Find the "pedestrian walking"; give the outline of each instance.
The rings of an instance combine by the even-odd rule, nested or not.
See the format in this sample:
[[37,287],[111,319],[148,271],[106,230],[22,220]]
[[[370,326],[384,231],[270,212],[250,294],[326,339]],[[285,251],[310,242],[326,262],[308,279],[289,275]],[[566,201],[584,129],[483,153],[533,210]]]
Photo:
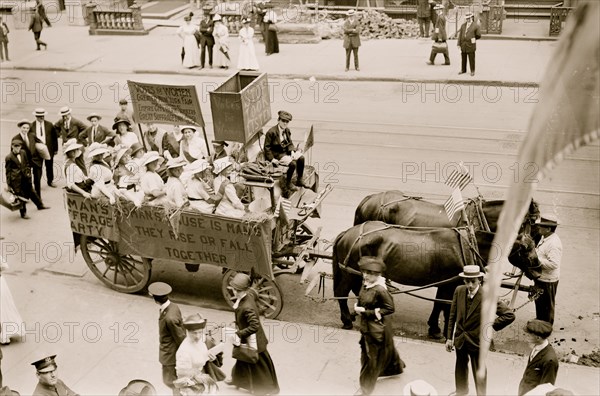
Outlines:
[[197,28],[191,22],[191,15],[184,16],[184,24],[179,27],[177,31],[178,36],[182,39],[182,64],[189,69],[196,67],[200,65],[200,55],[196,35],[198,32]]
[[244,344],[255,347],[258,353],[258,359],[255,364],[238,359],[233,367],[231,380],[225,383],[236,386],[247,390],[254,394],[263,395],[272,394],[278,394],[280,390],[274,364],[267,349],[268,341],[260,321],[260,314],[256,301],[258,296],[255,290],[251,288],[252,281],[250,277],[243,273],[237,273],[230,282],[230,286],[235,291],[236,301],[233,307],[235,311],[236,335],[239,339],[237,345]]
[[523,376],[519,385],[518,395],[522,396],[539,385],[549,383],[554,385],[556,381],[559,364],[555,351],[549,343],[548,338],[552,332],[552,325],[545,321],[534,319],[527,322],[525,330],[529,339],[527,343],[532,347]]
[[31,170],[33,177],[33,183],[36,194],[41,200],[41,188],[42,168],[44,160],[38,149],[38,144],[42,144],[42,142],[36,135],[35,131],[31,129],[31,125],[27,119],[22,119],[17,125],[20,129],[19,134],[15,135],[13,138],[21,141],[22,145],[22,149],[26,152],[26,161]]
[[279,53],[278,28],[276,24],[278,20],[276,12],[273,9],[273,5],[268,3],[264,4],[268,9],[265,14],[263,21],[265,25],[265,34],[266,38],[265,43],[265,51],[267,56],[268,56],[274,53]]
[[360,72],[359,65],[358,51],[361,44],[360,37],[360,26],[355,16],[356,12],[353,8],[347,12],[347,18],[343,25],[344,38],[343,47],[345,48],[346,56],[346,64],[345,71],[348,72],[350,64],[350,56],[353,52],[355,70]]
[[555,232],[558,225],[558,218],[553,214],[544,214],[541,218],[534,226],[534,232],[541,236],[541,238],[537,245],[536,250],[541,267],[541,276],[534,282],[536,287],[540,288],[544,292],[535,300],[536,312],[536,318],[550,323],[554,325],[555,301],[560,274],[560,267],[562,256],[562,243],[559,237]]
[[210,14],[211,8],[204,8],[204,14],[203,19],[200,23],[199,30],[201,35],[200,38],[201,55],[200,56],[200,67],[205,68],[206,53],[208,53],[208,65],[212,70],[213,62],[213,48],[215,44],[215,40],[213,36],[214,23],[211,19],[211,15]]
[[258,70],[259,68],[258,62],[256,56],[254,42],[254,29],[250,25],[250,19],[245,17],[242,21],[243,25],[239,32],[240,44],[238,63],[238,69],[243,70]]
[[8,45],[9,41],[8,35],[10,32],[7,25],[3,20],[2,16],[0,16],[0,61],[10,61],[8,49]]
[[44,23],[46,23],[48,27],[51,27],[51,24],[46,15],[44,7],[40,0],[37,0],[37,2],[34,13],[32,15],[30,23],[29,28],[34,34],[34,39],[36,43],[36,50],[40,51],[42,45],[46,51],[47,49],[47,44],[41,40],[41,35],[43,28]]
[[30,129],[35,132],[36,138],[46,145],[50,158],[48,159],[42,159],[40,164],[45,166],[47,186],[56,187],[53,182],[54,180],[54,157],[58,152],[59,147],[58,140],[58,133],[53,124],[45,119],[47,113],[45,109],[41,108],[37,108],[33,113],[35,120],[31,125]]
[[78,394],[69,388],[62,380],[58,378],[56,373],[58,368],[55,359],[57,355],[53,355],[47,356],[47,354],[42,354],[46,357],[44,357],[31,363],[36,369],[36,374],[38,379],[38,383],[32,394],[34,396],[78,396]]
[[465,16],[466,20],[460,27],[458,37],[457,44],[461,51],[461,70],[458,75],[466,73],[467,59],[468,57],[471,72],[471,76],[475,76],[475,63],[476,41],[481,38],[480,28],[477,22],[474,22],[474,17],[472,12],[467,12]]
[[426,64],[434,65],[437,54],[442,53],[444,57],[445,61],[444,65],[450,65],[449,52],[447,42],[446,23],[446,19],[444,15],[444,7],[441,5],[436,5],[434,8],[435,12],[437,12],[437,16],[436,21],[434,27],[434,32],[432,38],[434,42],[432,48],[429,60]]
[[431,15],[430,0],[417,0],[417,18],[419,26],[420,37],[425,38],[429,38],[431,20],[430,19]]
[[405,366],[404,362],[400,358],[394,344],[392,326],[386,323],[386,316],[394,314],[395,308],[393,298],[385,285],[385,279],[381,275],[385,270],[385,265],[380,258],[364,256],[360,259],[359,266],[363,276],[364,282],[359,294],[358,302],[354,305],[354,310],[361,318],[360,328],[361,338],[359,343],[361,348],[361,367],[359,379],[360,389],[358,394],[365,395],[372,394],[378,378],[401,374]]
[[219,67],[224,69],[228,69],[231,62],[229,51],[229,31],[227,27],[222,23],[222,18],[219,14],[215,14],[213,18],[214,26],[213,32],[213,36],[215,40],[215,45],[217,52],[215,63],[219,65]]
[[[467,265],[459,275],[466,285],[459,286],[455,291],[451,307],[446,345],[446,351],[451,352],[456,347],[455,380],[456,390],[451,395],[465,395],[469,394],[468,381],[468,366],[470,360],[475,382],[477,395],[486,395],[487,372],[481,379],[475,375],[479,367],[479,345],[481,325],[481,286],[484,274],[477,265]],[[496,313],[497,317],[492,326],[493,330],[500,331],[515,320],[515,315],[504,302],[498,300]]]
[[173,382],[177,379],[176,372],[176,354],[179,347],[185,338],[186,335],[183,326],[183,321],[180,309],[177,305],[169,300],[169,295],[173,289],[167,284],[163,282],[155,282],[149,285],[148,290],[158,305],[160,305],[159,314],[159,361],[162,366],[162,375],[164,384],[173,390],[173,395],[179,395],[179,391],[174,387]]
[[[20,336],[20,330],[24,328],[25,325],[21,316],[17,308],[7,282],[2,274],[10,268],[4,256],[0,256],[0,344],[5,345],[10,344],[10,340],[11,336]],[[10,329],[17,332],[13,334],[7,331]],[[2,386],[0,376],[0,387]]]

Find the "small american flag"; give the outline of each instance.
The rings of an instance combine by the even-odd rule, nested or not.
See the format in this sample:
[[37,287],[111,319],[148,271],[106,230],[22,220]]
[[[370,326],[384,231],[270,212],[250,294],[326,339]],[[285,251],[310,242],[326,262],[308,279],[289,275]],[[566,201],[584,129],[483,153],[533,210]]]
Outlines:
[[[274,213],[275,218],[276,217],[282,217],[282,219],[284,215],[286,220],[289,216],[289,213],[291,209],[292,205],[291,201],[288,199],[281,197],[280,197]],[[281,208],[283,208],[283,211],[281,211]]]
[[460,170],[453,170],[449,177],[445,180],[445,184],[453,189],[458,188],[462,191],[469,183],[473,181],[472,177],[469,173],[467,168],[461,162],[459,165]]
[[447,214],[449,221],[452,221],[452,219],[456,213],[464,209],[466,205],[466,200],[463,199],[462,194],[460,188],[455,188],[451,196],[447,200],[444,205],[445,210]]

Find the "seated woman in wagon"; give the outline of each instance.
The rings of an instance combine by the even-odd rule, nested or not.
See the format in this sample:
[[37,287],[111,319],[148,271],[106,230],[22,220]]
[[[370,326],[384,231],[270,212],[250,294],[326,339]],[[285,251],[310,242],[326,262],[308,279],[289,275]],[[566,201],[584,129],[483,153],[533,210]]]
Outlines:
[[64,171],[66,179],[66,186],[68,190],[79,194],[87,198],[91,198],[91,192],[94,181],[87,177],[87,171],[81,162],[76,161],[82,154],[83,145],[79,144],[75,138],[71,138],[63,146],[63,150],[66,160],[64,167]]
[[192,126],[182,126],[180,129],[183,135],[183,137],[180,143],[180,157],[184,158],[189,164],[196,160],[209,158],[206,151],[206,142],[198,136],[196,127]]
[[116,199],[121,195],[114,182],[113,177],[113,172],[111,168],[105,160],[105,154],[109,153],[109,149],[107,145],[94,142],[88,147],[88,157],[91,161],[88,174],[90,178],[94,181],[91,191],[91,197],[97,199],[103,197],[108,198],[111,205],[116,203]]
[[114,177],[115,183],[121,192],[121,196],[133,202],[136,206],[140,207],[144,198],[144,194],[141,188],[139,175],[141,167],[135,164],[130,157],[131,149],[125,146],[119,146],[116,150],[114,162],[115,162],[116,166],[113,177]]
[[131,147],[135,143],[139,143],[139,139],[135,133],[131,131],[131,124],[128,119],[124,118],[116,118],[112,128],[116,133],[117,135],[114,140],[116,144],[125,145],[123,146]]
[[191,175],[191,179],[187,183],[186,189],[190,203],[190,207],[201,212],[210,214],[215,211],[215,204],[208,202],[211,200],[211,196],[215,193],[212,187],[212,181],[213,183],[211,172],[212,168],[208,161],[200,159],[189,165],[187,171]]
[[229,217],[239,218],[243,217],[246,212],[246,209],[237,194],[234,186],[228,178],[233,168],[233,164],[228,157],[226,157],[214,161],[214,172],[216,176],[214,182],[214,189],[222,198],[214,213]]
[[180,179],[183,169],[186,164],[185,160],[178,157],[167,162],[167,169],[168,179],[165,188],[167,205],[168,205],[175,209],[181,208],[189,203],[187,193],[184,185]]
[[141,189],[144,194],[145,202],[151,205],[162,205],[167,202],[166,193],[166,187],[161,177],[157,172],[161,164],[164,162],[164,158],[156,151],[149,151],[144,157],[142,164],[145,168],[145,171],[140,180]]

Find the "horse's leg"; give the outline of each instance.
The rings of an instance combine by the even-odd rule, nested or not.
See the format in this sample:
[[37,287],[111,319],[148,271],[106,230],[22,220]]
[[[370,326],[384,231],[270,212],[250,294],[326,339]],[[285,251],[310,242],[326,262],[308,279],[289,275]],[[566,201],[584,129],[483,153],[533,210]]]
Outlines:
[[[438,290],[436,294],[436,299],[440,299],[452,301],[455,289],[459,285],[455,283],[453,284],[449,284],[438,287]],[[450,303],[445,303],[439,302],[441,307],[441,311],[444,317],[444,323],[443,336],[446,337],[448,333],[448,325],[450,313],[451,305]]]
[[[428,333],[430,338],[437,339],[441,339],[445,337],[446,331],[442,335],[442,331],[439,326],[439,319],[440,313],[444,312],[444,316],[446,324],[444,331],[447,327],[447,315],[444,311],[446,304],[436,301],[434,303],[432,311],[427,323],[429,327]],[[438,287],[436,294],[435,299],[442,299],[443,292],[441,291],[442,287]]]

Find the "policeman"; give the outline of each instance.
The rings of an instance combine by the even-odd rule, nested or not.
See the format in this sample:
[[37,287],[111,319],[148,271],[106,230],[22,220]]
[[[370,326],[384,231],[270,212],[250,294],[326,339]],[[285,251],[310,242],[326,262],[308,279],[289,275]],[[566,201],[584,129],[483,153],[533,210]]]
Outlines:
[[35,361],[31,363],[37,370],[38,383],[33,393],[33,396],[78,396],[78,394],[72,390],[61,380],[56,376],[57,366],[55,359],[56,355],[50,355]]

